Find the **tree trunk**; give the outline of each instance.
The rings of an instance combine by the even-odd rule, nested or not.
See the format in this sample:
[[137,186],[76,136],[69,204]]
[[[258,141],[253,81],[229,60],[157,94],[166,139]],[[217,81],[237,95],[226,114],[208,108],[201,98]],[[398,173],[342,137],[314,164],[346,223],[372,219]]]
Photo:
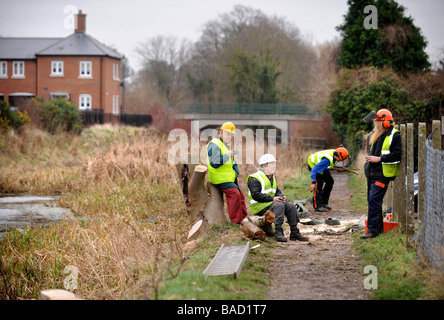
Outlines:
[[190,168],[193,168],[186,164],[177,164],[177,169],[182,186],[182,190],[185,200],[186,208],[190,223],[194,224],[188,236],[188,240],[194,238],[206,231],[210,225],[217,224],[223,224],[227,222],[227,219],[224,212],[223,192],[212,184],[206,181],[206,174],[208,170],[207,166],[201,165],[195,166],[194,173],[191,174]]

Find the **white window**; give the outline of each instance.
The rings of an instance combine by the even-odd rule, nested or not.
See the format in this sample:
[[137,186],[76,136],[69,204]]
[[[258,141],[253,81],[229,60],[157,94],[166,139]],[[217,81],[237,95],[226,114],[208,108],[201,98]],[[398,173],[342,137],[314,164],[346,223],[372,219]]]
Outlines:
[[51,75],[54,76],[63,76],[64,72],[64,65],[63,61],[52,61],[51,64]]
[[80,72],[79,77],[86,77],[91,78],[92,76],[92,62],[90,61],[81,61],[80,64]]
[[5,61],[0,61],[0,78],[7,78],[7,62]]
[[14,61],[13,64],[13,72],[12,77],[19,78],[24,78],[25,76],[25,66],[24,61]]
[[118,95],[114,95],[113,98],[113,114],[119,114],[119,97]]
[[92,109],[92,100],[91,95],[87,94],[81,94],[79,98],[79,109],[82,110],[88,110]]
[[113,79],[116,80],[120,80],[119,74],[120,72],[119,73],[120,65],[118,64],[113,64]]

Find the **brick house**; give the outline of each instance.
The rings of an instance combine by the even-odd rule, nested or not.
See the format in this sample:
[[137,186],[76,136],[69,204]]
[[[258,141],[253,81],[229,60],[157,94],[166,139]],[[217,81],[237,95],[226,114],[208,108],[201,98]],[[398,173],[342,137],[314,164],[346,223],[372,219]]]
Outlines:
[[73,102],[83,111],[97,111],[105,114],[120,115],[122,101],[121,68],[122,55],[101,43],[86,33],[86,15],[80,10],[75,18],[76,26],[73,34],[65,38],[0,38],[0,100],[5,100],[13,106],[21,99],[32,97],[42,97],[46,100],[58,97],[64,97]]

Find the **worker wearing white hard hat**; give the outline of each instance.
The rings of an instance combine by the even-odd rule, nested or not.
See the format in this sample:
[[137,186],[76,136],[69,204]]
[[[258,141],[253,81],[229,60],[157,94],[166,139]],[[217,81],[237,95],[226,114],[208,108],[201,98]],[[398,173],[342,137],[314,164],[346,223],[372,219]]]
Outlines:
[[264,215],[270,208],[275,214],[275,230],[274,235],[277,241],[282,242],[288,241],[284,234],[282,226],[284,222],[284,217],[287,216],[287,221],[290,226],[290,240],[308,241],[307,238],[301,235],[297,227],[299,220],[296,208],[293,203],[289,202],[278,187],[275,176],[276,170],[276,158],[271,154],[264,154],[259,160],[260,169],[255,173],[248,176],[247,180],[249,191],[248,195],[250,204],[250,208],[253,214],[258,215]]

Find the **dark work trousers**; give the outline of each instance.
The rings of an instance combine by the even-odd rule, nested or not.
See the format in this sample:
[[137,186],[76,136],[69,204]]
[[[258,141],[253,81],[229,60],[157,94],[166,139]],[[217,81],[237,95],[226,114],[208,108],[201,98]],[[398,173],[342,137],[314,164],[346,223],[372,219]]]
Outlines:
[[371,178],[367,178],[367,192],[368,210],[367,233],[371,233],[375,235],[378,235],[383,232],[383,216],[382,207],[383,199],[388,188],[390,180],[386,179],[378,178],[377,179]]
[[[324,204],[328,204],[333,187],[334,183],[334,180],[329,170],[324,170],[322,174],[316,174],[316,188],[313,193],[313,206],[315,209],[318,208],[323,207]],[[311,168],[308,169],[311,171]]]
[[282,225],[284,222],[284,217],[286,216],[287,217],[287,221],[291,228],[292,227],[296,227],[299,222],[299,218],[297,215],[297,210],[294,204],[290,202],[284,202],[286,203],[278,202],[273,202],[270,206],[263,210],[262,209],[261,215],[265,214],[265,213],[268,209],[272,207],[272,211],[273,211],[275,215],[275,219],[274,224],[277,225]]

